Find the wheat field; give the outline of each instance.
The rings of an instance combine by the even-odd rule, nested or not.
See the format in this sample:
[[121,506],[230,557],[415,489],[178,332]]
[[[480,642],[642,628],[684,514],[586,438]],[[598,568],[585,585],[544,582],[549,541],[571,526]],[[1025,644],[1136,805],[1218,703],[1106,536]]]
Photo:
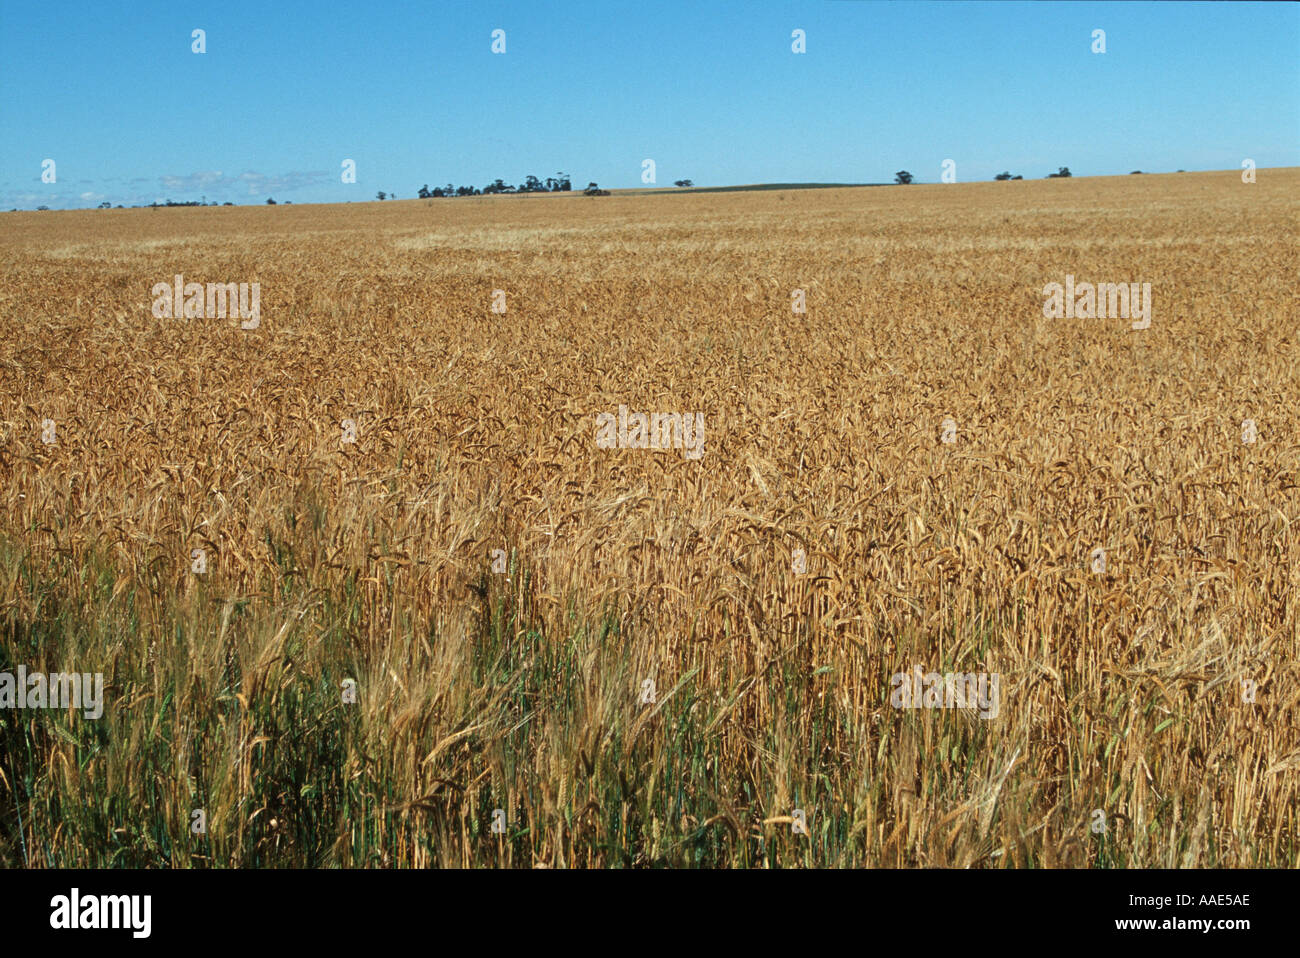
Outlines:
[[[15,213],[0,216],[0,668],[104,674],[103,718],[68,709],[0,711],[0,865],[39,867],[1296,867],[1298,858],[1300,582],[1300,358],[1297,354],[1300,169],[1153,176],[769,192],[514,196],[346,205]],[[1044,317],[1044,286],[1075,281],[1151,284],[1151,320]],[[153,316],[151,287],[184,282],[260,284],[260,321]],[[890,684],[917,669],[998,676],[996,711],[894,707]],[[702,426],[701,452],[599,445],[599,417],[621,410],[694,415]]]

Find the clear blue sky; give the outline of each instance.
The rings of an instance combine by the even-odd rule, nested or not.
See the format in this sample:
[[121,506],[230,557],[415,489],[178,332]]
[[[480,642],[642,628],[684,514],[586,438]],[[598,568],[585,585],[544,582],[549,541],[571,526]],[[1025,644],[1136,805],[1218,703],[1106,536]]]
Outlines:
[[[641,187],[642,159],[655,159],[659,186],[690,177],[698,186],[766,182],[885,182],[905,168],[920,182],[938,182],[943,160],[954,159],[958,180],[986,180],[1005,169],[1034,180],[1065,164],[1077,175],[1239,168],[1247,156],[1263,167],[1300,165],[1300,3],[1136,3],[888,2],[841,0],[722,2],[349,2],[0,2],[0,208],[77,207],[171,199],[319,202],[373,199],[379,189],[412,199],[420,185],[509,183],[568,171],[575,186]],[[339,181],[345,158],[357,161],[357,185]],[[190,52],[194,28],[206,29],[206,54]],[[506,30],[506,54],[493,55],[491,32]],[[1106,54],[1090,52],[1095,28],[1106,30]],[[40,182],[45,158],[56,161],[57,183]],[[806,31],[806,54],[790,51],[795,28]]]

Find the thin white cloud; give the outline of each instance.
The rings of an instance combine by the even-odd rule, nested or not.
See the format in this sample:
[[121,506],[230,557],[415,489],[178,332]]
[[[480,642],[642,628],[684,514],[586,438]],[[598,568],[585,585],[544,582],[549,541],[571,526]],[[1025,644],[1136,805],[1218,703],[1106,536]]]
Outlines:
[[131,188],[126,191],[87,191],[76,194],[25,191],[19,192],[0,191],[0,208],[16,207],[30,210],[40,204],[56,208],[78,208],[89,204],[96,205],[107,199],[115,205],[129,206],[145,206],[155,202],[161,204],[170,199],[177,202],[198,200],[205,196],[211,201],[233,200],[246,202],[250,198],[278,197],[329,182],[331,174],[321,171],[291,171],[279,174],[267,174],[255,171],[246,171],[237,175],[229,175],[221,171],[197,171],[187,174],[156,177],[133,177],[128,182]]

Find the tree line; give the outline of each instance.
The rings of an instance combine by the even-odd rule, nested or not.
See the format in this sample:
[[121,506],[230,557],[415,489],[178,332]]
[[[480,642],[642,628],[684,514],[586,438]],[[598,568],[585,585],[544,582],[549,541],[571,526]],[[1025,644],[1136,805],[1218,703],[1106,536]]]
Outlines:
[[[914,178],[910,172],[904,170],[896,172],[895,179],[895,185],[907,185],[912,183]],[[1069,178],[1073,175],[1067,167],[1060,167],[1056,173],[1050,173],[1044,178]],[[1022,180],[1024,176],[1018,175],[1013,175],[1009,172],[1004,171],[993,178],[997,181]],[[1132,171],[1137,174],[1142,171]]]
[[[481,188],[469,186],[455,186],[451,183],[431,189],[426,183],[416,194],[422,199],[441,197],[468,196],[520,193],[569,192],[573,188],[568,173],[560,172],[553,177],[549,177],[544,181],[534,175],[528,175],[522,184],[516,185],[507,184],[500,178]],[[380,194],[380,199],[384,199],[384,194]]]

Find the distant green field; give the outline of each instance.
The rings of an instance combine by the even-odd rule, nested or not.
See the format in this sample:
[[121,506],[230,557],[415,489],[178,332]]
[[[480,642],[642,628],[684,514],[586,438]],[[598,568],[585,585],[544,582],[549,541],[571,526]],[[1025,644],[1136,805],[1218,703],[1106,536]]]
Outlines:
[[698,187],[614,190],[610,192],[622,195],[666,193],[712,193],[758,191],[860,187],[894,185],[881,183],[772,183],[768,184],[758,184],[712,187]]

